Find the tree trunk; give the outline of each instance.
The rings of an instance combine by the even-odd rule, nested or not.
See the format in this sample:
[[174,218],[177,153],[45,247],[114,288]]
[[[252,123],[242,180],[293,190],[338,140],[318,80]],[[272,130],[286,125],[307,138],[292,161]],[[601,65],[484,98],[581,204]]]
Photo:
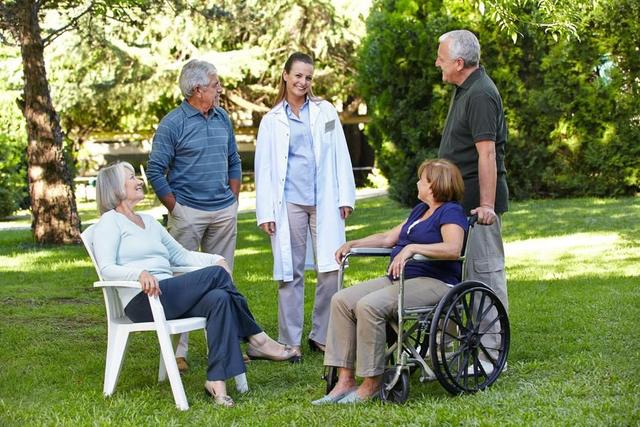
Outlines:
[[19,34],[24,74],[24,96],[23,113],[27,122],[28,144],[27,152],[28,164],[29,189],[33,219],[32,229],[36,242],[43,243],[67,244],[80,242],[80,220],[77,210],[72,181],[63,152],[63,136],[58,117],[54,109],[50,94],[44,59],[44,49],[38,17],[38,2],[31,0],[23,0],[21,13]]

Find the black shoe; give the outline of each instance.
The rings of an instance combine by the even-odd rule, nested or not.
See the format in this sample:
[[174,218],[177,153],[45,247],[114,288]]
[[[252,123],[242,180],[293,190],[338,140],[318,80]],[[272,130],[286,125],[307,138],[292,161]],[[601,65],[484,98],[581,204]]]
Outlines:
[[313,352],[317,352],[324,353],[325,351],[325,346],[316,342],[313,339],[309,338],[308,341],[309,346],[311,351]]

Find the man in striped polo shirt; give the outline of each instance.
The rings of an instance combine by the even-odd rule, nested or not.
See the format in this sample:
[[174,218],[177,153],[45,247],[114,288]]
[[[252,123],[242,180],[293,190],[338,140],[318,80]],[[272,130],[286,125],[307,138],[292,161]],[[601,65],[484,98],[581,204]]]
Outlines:
[[[160,122],[154,136],[147,169],[147,176],[157,195],[169,212],[168,231],[185,249],[223,255],[232,271],[236,244],[237,227],[236,220],[241,179],[241,161],[238,152],[231,122],[226,111],[218,106],[222,89],[215,66],[209,62],[193,59],[184,66],[179,77],[179,85],[184,99],[180,105],[165,116]],[[176,353],[180,371],[186,370],[187,335],[183,334]]]

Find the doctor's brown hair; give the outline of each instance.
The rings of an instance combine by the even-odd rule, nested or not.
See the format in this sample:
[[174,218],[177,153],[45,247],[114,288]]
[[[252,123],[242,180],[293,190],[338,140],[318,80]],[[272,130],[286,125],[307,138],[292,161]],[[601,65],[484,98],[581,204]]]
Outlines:
[[458,167],[448,160],[442,159],[430,159],[423,162],[418,169],[418,179],[425,173],[427,180],[430,184],[432,193],[434,198],[437,202],[461,201],[464,193],[464,183]]
[[[282,75],[281,73],[278,91],[278,94],[274,103],[274,107],[280,103],[286,96],[286,83],[283,76],[284,72],[288,74],[290,73],[292,67],[295,62],[302,62],[314,66],[314,62],[312,58],[308,55],[301,52],[296,52],[291,54],[285,63]],[[313,93],[310,86],[308,95],[311,100],[316,100],[317,98]]]

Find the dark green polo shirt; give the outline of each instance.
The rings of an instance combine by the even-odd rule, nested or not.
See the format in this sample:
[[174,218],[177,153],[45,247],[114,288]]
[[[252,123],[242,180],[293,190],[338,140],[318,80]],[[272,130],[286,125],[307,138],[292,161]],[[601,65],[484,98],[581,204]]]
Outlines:
[[453,162],[460,168],[465,186],[463,205],[467,213],[480,205],[480,199],[478,169],[478,153],[474,143],[485,140],[493,140],[496,144],[497,180],[495,206],[495,213],[502,213],[508,210],[508,189],[506,179],[506,171],[504,163],[507,132],[501,97],[494,83],[487,75],[483,67],[478,67],[460,86],[456,86],[453,96],[444,128],[438,155]]

